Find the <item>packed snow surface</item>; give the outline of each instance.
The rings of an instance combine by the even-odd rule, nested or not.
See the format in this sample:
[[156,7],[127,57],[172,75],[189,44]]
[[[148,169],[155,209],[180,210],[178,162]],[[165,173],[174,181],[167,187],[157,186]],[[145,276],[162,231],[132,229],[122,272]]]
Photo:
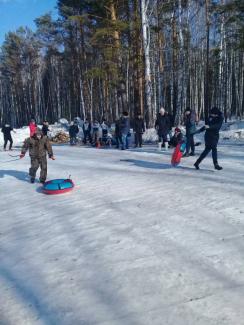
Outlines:
[[[224,169],[218,172],[213,169],[211,157],[206,158],[200,171],[193,170],[194,157],[184,159],[178,168],[171,168],[170,163],[171,151],[158,153],[155,145],[146,146],[140,150],[123,151],[77,147],[66,145],[54,146],[56,161],[48,161],[48,179],[71,177],[77,186],[73,191],[64,195],[48,196],[42,193],[40,183],[30,184],[28,180],[29,156],[16,161],[5,152],[0,152],[0,195],[1,201],[0,224],[0,325],[181,325],[244,325],[244,143],[231,142],[222,143],[219,148],[219,163]],[[18,149],[10,154],[18,154]],[[200,146],[197,153],[204,149]]]

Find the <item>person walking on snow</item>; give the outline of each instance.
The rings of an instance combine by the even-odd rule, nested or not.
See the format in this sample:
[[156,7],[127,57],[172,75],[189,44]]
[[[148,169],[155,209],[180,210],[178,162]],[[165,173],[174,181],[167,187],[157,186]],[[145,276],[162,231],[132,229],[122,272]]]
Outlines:
[[145,131],[145,126],[144,121],[140,113],[138,113],[136,118],[135,119],[134,123],[135,139],[135,147],[142,147],[142,136]]
[[[182,156],[185,157],[194,156],[195,154],[194,134],[196,130],[196,115],[194,111],[193,111],[189,108],[187,108],[185,112],[185,118],[186,136],[186,151],[184,155]],[[191,147],[191,153],[189,153],[190,149]]]
[[164,143],[165,149],[166,150],[168,150],[168,140],[171,123],[169,118],[167,114],[166,113],[164,108],[161,108],[158,115],[155,123],[155,127],[158,133],[158,140],[159,138],[158,149],[161,150],[162,148],[162,142]]
[[30,137],[31,137],[35,134],[37,127],[36,123],[34,119],[31,119],[30,124],[29,122]]
[[15,132],[16,133],[13,129],[9,124],[5,124],[2,128],[2,130],[1,130],[3,134],[4,138],[4,151],[6,151],[6,149],[8,141],[10,142],[9,147],[10,152],[12,150],[13,140],[11,135],[11,131]]
[[219,132],[221,128],[224,118],[222,113],[217,107],[213,107],[210,111],[210,114],[206,125],[196,132],[199,133],[206,130],[205,137],[205,149],[197,160],[194,165],[197,170],[200,169],[199,166],[203,159],[208,155],[211,150],[212,152],[212,157],[214,166],[216,170],[222,170],[223,168],[218,164],[217,147],[218,142],[219,138]]
[[31,137],[27,138],[24,142],[21,152],[20,156],[21,160],[25,155],[28,150],[29,150],[29,154],[31,161],[31,166],[29,170],[30,179],[31,183],[35,182],[36,173],[39,167],[40,167],[41,171],[40,172],[40,179],[39,179],[41,183],[45,183],[47,175],[47,161],[46,154],[48,153],[49,158],[53,160],[55,160],[52,149],[52,147],[48,138],[42,134],[42,131],[38,128],[37,127],[35,134]]

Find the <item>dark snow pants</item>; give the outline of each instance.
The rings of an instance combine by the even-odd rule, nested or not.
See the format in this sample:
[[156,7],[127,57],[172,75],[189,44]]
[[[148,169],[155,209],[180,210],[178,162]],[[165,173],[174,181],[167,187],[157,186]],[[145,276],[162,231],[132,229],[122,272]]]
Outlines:
[[11,150],[13,142],[12,137],[10,136],[6,136],[8,137],[4,137],[4,151],[6,148],[8,140],[10,142],[9,149],[10,150]]
[[186,154],[188,154],[190,150],[191,147],[191,153],[193,153],[194,155],[195,150],[194,139],[194,135],[192,134],[186,134]]
[[213,164],[216,165],[218,164],[217,149],[217,145],[212,145],[214,146],[208,145],[206,145],[204,150],[198,159],[197,158],[196,164],[200,164],[203,159],[208,155],[211,150],[212,150],[212,154]]
[[35,178],[36,174],[37,171],[39,167],[41,168],[40,175],[40,181],[45,181],[47,176],[47,160],[46,156],[45,156],[38,158],[34,157],[30,157],[31,159],[31,166],[29,170],[29,174],[31,178]]
[[121,144],[122,146],[122,137],[119,135],[117,135],[116,138],[116,147],[118,150]]
[[135,133],[135,145],[137,148],[138,144],[141,148],[142,144],[142,133]]
[[92,143],[92,139],[91,134],[89,130],[85,130],[84,133],[84,139],[83,140],[85,145],[87,142],[87,138],[89,140],[90,144]]

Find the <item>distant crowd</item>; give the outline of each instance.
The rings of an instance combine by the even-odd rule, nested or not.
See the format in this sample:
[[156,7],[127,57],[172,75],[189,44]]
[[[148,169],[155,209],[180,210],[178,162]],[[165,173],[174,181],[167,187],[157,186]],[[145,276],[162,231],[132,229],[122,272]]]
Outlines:
[[[130,120],[128,112],[124,111],[121,115],[119,119],[112,124],[109,124],[105,118],[100,123],[96,118],[92,121],[87,118],[81,125],[79,119],[75,119],[69,124],[68,129],[70,141],[70,145],[75,145],[80,143],[80,133],[82,133],[81,140],[85,146],[88,144],[95,147],[110,147],[114,146],[119,149],[125,150],[130,148],[128,147],[141,148],[143,144],[143,135],[146,130],[145,122],[141,113],[138,113],[132,121]],[[164,108],[161,108],[156,118],[155,127],[158,137],[158,150],[168,150],[169,147],[174,147],[183,139],[183,135],[179,127],[173,128],[172,117],[166,112]],[[195,151],[194,137],[194,133],[196,129],[197,120],[195,112],[189,108],[185,112],[185,118],[184,122],[186,130],[186,151],[184,156],[194,155]],[[4,136],[4,150],[7,150],[7,144],[9,141],[9,150],[12,150],[13,140],[11,135],[11,131],[14,131],[10,124],[6,124],[1,128]],[[48,121],[44,119],[41,130],[43,135],[49,137],[50,131],[50,127]],[[34,136],[37,129],[37,125],[34,118],[29,122],[30,137]],[[132,132],[134,133],[134,137],[132,137]],[[132,138],[134,142],[132,144]]]

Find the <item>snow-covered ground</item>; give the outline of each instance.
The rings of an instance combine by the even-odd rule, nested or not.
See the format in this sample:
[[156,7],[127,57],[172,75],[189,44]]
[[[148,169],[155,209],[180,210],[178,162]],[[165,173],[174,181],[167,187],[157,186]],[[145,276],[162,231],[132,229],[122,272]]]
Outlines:
[[[171,150],[167,153],[158,153],[155,146],[146,146],[141,150],[122,151],[97,149],[64,145],[54,146],[56,161],[49,161],[48,170],[49,179],[71,176],[77,186],[73,193],[57,196],[48,196],[41,193],[40,184],[29,184],[28,179],[29,157],[9,163],[12,159],[7,152],[0,152],[0,196],[1,200],[0,221],[0,325],[206,325],[244,325],[244,142],[229,140],[222,143],[219,148],[219,163],[225,169],[214,172],[210,156],[203,162],[200,171],[193,170],[194,157],[185,158],[179,168],[171,168],[170,163]],[[196,151],[201,152],[204,146],[199,146]],[[17,154],[18,150],[11,153]]]

